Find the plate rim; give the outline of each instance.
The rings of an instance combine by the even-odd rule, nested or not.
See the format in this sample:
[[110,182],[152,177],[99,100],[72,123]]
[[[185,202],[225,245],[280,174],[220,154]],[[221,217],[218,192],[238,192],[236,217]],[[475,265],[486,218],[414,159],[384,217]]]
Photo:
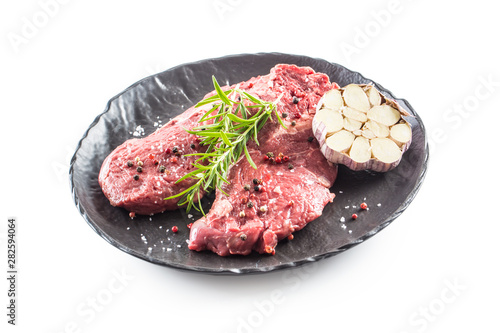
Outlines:
[[[208,274],[221,275],[238,275],[262,273],[300,266],[306,263],[314,262],[334,256],[366,241],[386,227],[402,214],[414,199],[422,185],[428,169],[429,151],[428,139],[424,124],[421,118],[406,99],[395,97],[393,93],[378,83],[366,77],[360,73],[344,66],[321,58],[277,52],[260,52],[256,53],[245,53],[228,55],[183,63],[154,74],[149,75],[137,81],[109,99],[103,111],[95,117],[79,141],[70,162],[69,171],[69,177],[70,187],[74,203],[80,214],[91,228],[102,238],[115,247],[124,252],[146,261],[159,265],[175,268],[185,271]],[[297,261],[282,263],[270,266],[235,269],[221,267],[217,269],[165,262],[139,252],[126,246],[113,238],[101,229],[90,217],[78,198],[74,181],[74,166],[77,160],[77,155],[85,139],[103,116],[108,113],[113,102],[122,95],[149,79],[165,72],[170,71],[189,65],[195,65],[207,61],[249,56],[265,56],[268,55],[282,57],[299,57],[328,63],[359,76],[363,79],[372,82],[377,88],[397,101],[403,101],[421,128],[424,142],[424,157],[422,163],[422,168],[415,185],[409,194],[397,209],[374,229],[351,242],[332,251],[317,254]]]

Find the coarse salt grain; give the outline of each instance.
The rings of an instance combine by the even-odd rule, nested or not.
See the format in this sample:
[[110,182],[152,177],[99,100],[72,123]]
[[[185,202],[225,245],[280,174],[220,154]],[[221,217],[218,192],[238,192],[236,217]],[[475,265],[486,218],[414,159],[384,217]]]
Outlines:
[[345,217],[342,216],[340,219],[341,222],[345,222]]
[[140,125],[138,125],[133,133],[133,136],[140,136],[144,135],[145,132],[143,127]]
[[381,203],[378,203],[377,206],[380,207],[381,205]]

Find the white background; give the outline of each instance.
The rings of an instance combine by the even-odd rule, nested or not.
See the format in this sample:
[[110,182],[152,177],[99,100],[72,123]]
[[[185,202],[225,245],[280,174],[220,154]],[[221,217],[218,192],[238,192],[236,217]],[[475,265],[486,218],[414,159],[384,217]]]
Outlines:
[[[1,268],[6,271],[6,219],[12,215],[18,219],[18,326],[7,325],[7,283],[1,272],[0,303],[1,332],[19,332],[121,332],[190,331],[219,332],[454,332],[500,331],[498,318],[500,293],[498,263],[500,226],[498,216],[498,116],[500,100],[498,13],[490,1],[377,0],[373,1],[271,1],[267,0],[127,1],[32,0],[0,3],[1,90],[1,205]],[[73,205],[67,177],[69,160],[81,136],[110,98],[143,77],[186,62],[232,54],[274,51],[306,55],[339,63],[384,85],[398,97],[406,98],[423,118],[433,147],[427,177],[413,204],[394,223],[367,242],[340,255],[302,268],[259,275],[234,277],[195,274],[157,266],[125,254],[99,237],[83,220]],[[97,299],[96,311],[91,306],[92,299]]]

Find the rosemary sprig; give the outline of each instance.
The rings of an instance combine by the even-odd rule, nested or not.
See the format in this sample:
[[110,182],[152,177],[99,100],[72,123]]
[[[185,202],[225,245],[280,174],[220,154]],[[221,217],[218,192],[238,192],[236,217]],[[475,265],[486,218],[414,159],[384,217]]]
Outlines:
[[[238,160],[243,152],[252,168],[257,168],[248,151],[247,146],[248,141],[252,140],[259,144],[257,135],[271,115],[274,112],[281,126],[286,127],[278,113],[276,106],[282,96],[273,102],[266,102],[238,88],[223,91],[214,76],[212,76],[213,83],[216,94],[199,102],[195,107],[198,107],[212,103],[212,107],[200,118],[199,123],[212,120],[213,123],[199,126],[185,131],[203,138],[199,145],[209,146],[204,153],[188,154],[184,156],[200,156],[192,165],[196,168],[179,179],[177,183],[189,178],[198,180],[192,186],[177,194],[169,197],[164,200],[180,197],[179,205],[187,205],[186,210],[188,213],[192,207],[204,213],[201,203],[201,192],[209,192],[216,189],[227,195],[222,189],[223,183],[229,183],[227,176],[230,166]],[[193,204],[196,197],[199,206],[197,207]],[[254,114],[249,109],[258,109]],[[239,96],[238,100],[233,100],[233,96]],[[245,105],[245,101],[250,101],[249,105]],[[208,164],[204,165],[205,160]]]

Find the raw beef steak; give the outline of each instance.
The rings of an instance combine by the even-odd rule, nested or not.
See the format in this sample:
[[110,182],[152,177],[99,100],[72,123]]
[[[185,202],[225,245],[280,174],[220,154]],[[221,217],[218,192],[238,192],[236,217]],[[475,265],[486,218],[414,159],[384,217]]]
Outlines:
[[[179,198],[165,200],[163,199],[181,192],[195,183],[194,179],[188,179],[176,184],[177,180],[192,170],[192,164],[198,157],[184,155],[206,151],[205,147],[200,146],[195,135],[188,134],[184,129],[189,129],[201,125],[197,122],[207,110],[207,106],[198,108],[193,106],[167,123],[161,128],[145,138],[127,140],[108,155],[102,164],[98,179],[103,192],[113,206],[122,207],[134,213],[147,215],[178,209]],[[239,85],[242,89],[252,85],[257,78],[253,78]],[[214,92],[205,95],[210,97]]]
[[192,169],[191,163],[195,161],[196,157],[189,157],[184,155],[202,150],[194,135],[186,133],[183,128],[191,128],[197,126],[198,119],[202,116],[203,112],[192,107],[169,122],[152,134],[142,139],[129,139],[115,149],[103,162],[99,176],[99,183],[105,195],[112,205],[121,207],[138,214],[152,214],[179,208],[178,203],[179,198],[168,200],[163,199],[181,191],[193,184],[194,180],[186,180],[176,185],[176,181]]
[[[320,151],[318,143],[313,137],[311,125],[318,101],[325,92],[339,86],[330,84],[327,75],[316,73],[310,68],[291,65],[278,65],[272,69],[270,74],[259,78],[246,87],[246,91],[266,101],[272,101],[282,94],[281,101],[278,105],[279,114],[286,113],[285,123],[288,128],[284,129],[276,121],[269,121],[258,134],[259,146],[252,142],[249,145],[249,152],[258,169],[253,169],[244,156],[230,169],[228,180],[232,183],[223,185],[223,189],[229,196],[217,191],[215,200],[208,214],[194,223],[191,228],[189,245],[190,249],[199,251],[208,249],[220,255],[238,254],[247,255],[253,250],[262,253],[273,253],[278,241],[301,229],[308,223],[320,216],[325,205],[333,200],[334,196],[329,190],[337,176],[337,167],[326,160]],[[283,156],[280,163],[273,162],[274,158],[266,159],[270,152],[275,157]]]

